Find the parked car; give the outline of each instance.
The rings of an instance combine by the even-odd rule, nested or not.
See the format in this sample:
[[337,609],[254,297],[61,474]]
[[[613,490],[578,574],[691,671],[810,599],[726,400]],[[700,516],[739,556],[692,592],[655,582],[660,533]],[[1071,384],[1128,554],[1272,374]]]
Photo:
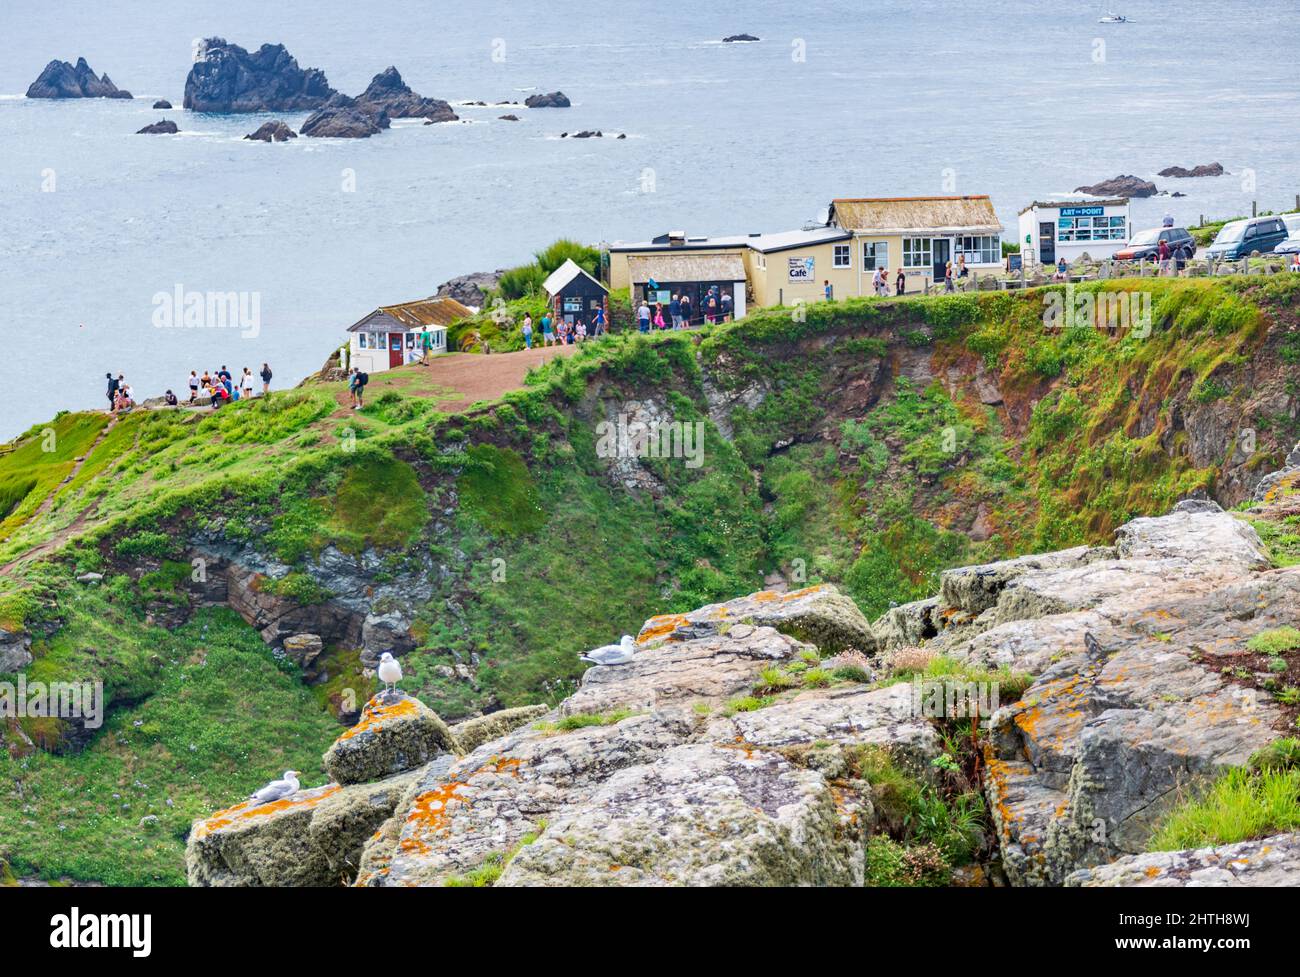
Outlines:
[[1289,237],[1275,247],[1275,253],[1294,254],[1300,252],[1300,214],[1288,214],[1281,217],[1287,229]]
[[1256,251],[1262,254],[1270,253],[1288,237],[1286,224],[1281,217],[1269,216],[1235,221],[1225,224],[1207,250],[1207,255],[1216,259],[1227,260],[1238,260]]
[[1158,257],[1159,242],[1164,239],[1168,244],[1171,257],[1181,248],[1186,249],[1186,257],[1194,257],[1196,250],[1196,242],[1185,228],[1171,227],[1161,227],[1140,231],[1122,248],[1112,256],[1117,259],[1122,260],[1154,259]]

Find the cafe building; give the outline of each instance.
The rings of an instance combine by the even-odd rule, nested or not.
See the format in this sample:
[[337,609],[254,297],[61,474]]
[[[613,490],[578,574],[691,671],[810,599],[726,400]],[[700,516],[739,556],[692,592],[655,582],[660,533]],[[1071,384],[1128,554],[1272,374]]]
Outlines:
[[1018,220],[1018,238],[1026,267],[1055,265],[1062,256],[1070,264],[1086,253],[1093,260],[1105,260],[1124,247],[1131,234],[1128,199],[1117,198],[1103,200],[1035,202],[1021,210]]
[[446,297],[419,300],[377,308],[349,327],[350,364],[368,373],[381,372],[422,358],[426,355],[434,355],[447,352],[447,327],[455,321],[473,315],[473,311],[454,299]]

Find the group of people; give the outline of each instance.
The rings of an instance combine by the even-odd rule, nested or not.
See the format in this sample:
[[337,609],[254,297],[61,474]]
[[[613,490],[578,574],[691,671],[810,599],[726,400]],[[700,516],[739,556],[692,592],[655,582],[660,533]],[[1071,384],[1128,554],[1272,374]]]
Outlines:
[[[604,335],[607,330],[606,313],[604,307],[598,307],[592,315],[590,327],[585,319],[575,315],[573,322],[553,314],[549,309],[543,313],[537,325],[541,332],[541,345],[547,346],[558,345],[570,345],[583,342],[590,337],[594,338]],[[525,348],[532,349],[535,333],[534,321],[531,314],[526,314],[521,327]]]
[[[245,367],[238,378],[224,365],[218,370],[206,371],[200,377],[195,370],[191,370],[188,380],[189,395],[188,404],[196,404],[201,396],[207,396],[211,405],[216,408],[235,400],[251,398],[254,394],[256,376],[249,367]],[[109,410],[114,413],[122,413],[130,410],[136,406],[134,390],[121,373],[114,377],[110,371],[106,375]],[[267,363],[263,363],[259,374],[262,384],[262,394],[268,393],[273,373]],[[179,406],[180,400],[170,387],[161,398],[165,406]]]
[[[642,333],[648,333],[652,327],[659,330],[689,328],[695,321],[694,305],[688,293],[671,294],[667,309],[662,301],[656,301],[653,308],[643,299],[637,310],[638,329]],[[734,313],[734,301],[731,294],[723,292],[716,284],[709,287],[700,304],[701,320],[713,324],[731,321]]]

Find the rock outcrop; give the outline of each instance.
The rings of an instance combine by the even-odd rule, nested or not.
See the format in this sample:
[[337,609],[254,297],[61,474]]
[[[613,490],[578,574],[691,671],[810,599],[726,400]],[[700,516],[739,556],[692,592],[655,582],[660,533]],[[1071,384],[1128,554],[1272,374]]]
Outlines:
[[173,108],[172,104],[167,99],[161,99],[154,102],[152,106],[153,109],[168,110]]
[[449,728],[434,712],[412,697],[396,694],[390,700],[382,693],[370,699],[363,709],[359,722],[338,738],[323,757],[323,766],[331,778],[341,784],[357,784],[376,780],[421,766],[436,756],[455,751],[458,746]]
[[570,100],[563,92],[556,91],[548,93],[529,96],[524,101],[525,106],[531,108],[564,108],[572,106]]
[[421,96],[406,85],[397,69],[391,66],[374,77],[364,92],[353,100],[350,106],[377,116],[383,114],[390,118],[425,118],[431,122],[457,121],[458,117],[446,101]]
[[226,113],[310,111],[322,107],[335,93],[322,70],[314,68],[302,69],[283,45],[263,44],[255,53],[216,37],[204,40],[186,80],[183,106],[193,111]]
[[486,305],[488,293],[496,289],[504,269],[499,269],[494,272],[477,272],[455,277],[440,285],[435,294],[435,298],[451,297],[469,307],[481,308]]
[[253,132],[246,135],[244,139],[248,140],[268,142],[281,142],[297,138],[297,134],[287,124],[280,120],[273,121],[265,123]]
[[174,134],[179,131],[178,126],[173,121],[167,120],[160,120],[159,122],[153,123],[146,126],[137,131],[137,134]]
[[1182,178],[1192,178],[1224,175],[1225,169],[1218,161],[1210,164],[1202,164],[1189,169],[1178,166],[1171,166],[1159,171],[1158,175],[1163,177]]
[[761,39],[753,35],[745,33],[731,35],[723,38],[723,43],[752,42],[756,42]]
[[300,134],[307,137],[366,138],[379,133],[390,125],[387,115],[382,113],[375,114],[356,108],[331,108],[319,109],[306,119],[300,127]]
[[1095,184],[1076,187],[1074,192],[1086,193],[1092,196],[1105,197],[1145,198],[1157,195],[1158,189],[1155,184],[1132,175],[1122,175]]
[[1290,833],[1234,844],[1187,851],[1158,852],[1124,857],[1106,865],[1074,872],[1066,878],[1065,885],[1073,887],[1228,887],[1232,886],[1293,887],[1300,885],[1300,834]]
[[132,99],[131,93],[117,88],[106,73],[97,77],[84,58],[79,58],[75,66],[66,61],[52,60],[27,90],[26,97],[48,99],[94,98]]

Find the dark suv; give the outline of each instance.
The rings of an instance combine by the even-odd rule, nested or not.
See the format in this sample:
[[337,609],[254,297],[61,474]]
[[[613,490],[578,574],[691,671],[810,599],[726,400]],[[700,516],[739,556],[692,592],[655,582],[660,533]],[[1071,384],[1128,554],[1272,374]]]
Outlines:
[[1175,257],[1180,248],[1184,249],[1186,258],[1194,257],[1196,250],[1196,242],[1185,228],[1171,227],[1162,227],[1145,230],[1138,233],[1121,249],[1115,253],[1113,257],[1120,260],[1158,259],[1159,242],[1163,240],[1168,242],[1170,257]]
[[1281,217],[1269,216],[1230,222],[1223,227],[1207,251],[1212,257],[1223,260],[1238,260],[1256,251],[1265,254],[1273,252],[1276,246],[1287,238],[1287,226]]

